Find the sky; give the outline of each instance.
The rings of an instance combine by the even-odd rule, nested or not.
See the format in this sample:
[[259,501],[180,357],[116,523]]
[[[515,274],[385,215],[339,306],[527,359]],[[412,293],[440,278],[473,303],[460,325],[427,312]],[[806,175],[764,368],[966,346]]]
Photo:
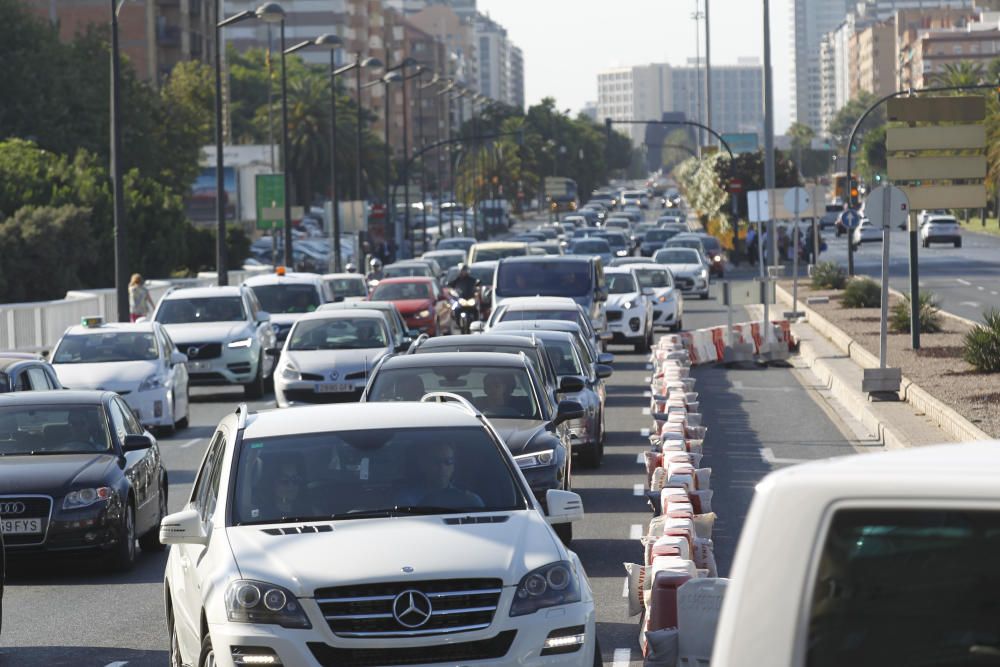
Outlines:
[[[663,62],[684,66],[696,53],[696,22],[691,18],[697,6],[703,11],[705,0],[478,0],[477,7],[506,28],[509,38],[524,51],[527,105],[531,105],[550,95],[556,99],[558,108],[579,111],[585,102],[597,100],[597,72],[605,68]],[[739,57],[756,57],[763,63],[763,17],[761,0],[710,0],[711,64],[736,64]],[[774,80],[775,134],[783,134],[791,122],[791,89],[793,73],[791,60],[790,21],[790,0],[771,0],[771,49]],[[705,39],[699,37],[703,53]],[[703,37],[704,22],[700,22]]]

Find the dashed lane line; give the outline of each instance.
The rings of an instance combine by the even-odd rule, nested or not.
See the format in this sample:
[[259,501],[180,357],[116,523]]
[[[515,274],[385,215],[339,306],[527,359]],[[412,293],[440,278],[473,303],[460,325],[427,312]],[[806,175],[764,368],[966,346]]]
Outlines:
[[643,535],[643,528],[641,524],[634,524],[630,526],[630,540],[637,541],[641,539]]
[[183,449],[189,448],[202,441],[202,438],[195,438],[186,442],[179,447]]
[[772,449],[766,447],[760,449],[761,458],[770,465],[793,465],[808,462],[809,459],[777,458]]
[[637,483],[633,485],[633,495],[638,497],[645,496],[645,483]]
[[970,282],[963,279],[956,279],[958,283],[963,285],[966,286],[971,286]]

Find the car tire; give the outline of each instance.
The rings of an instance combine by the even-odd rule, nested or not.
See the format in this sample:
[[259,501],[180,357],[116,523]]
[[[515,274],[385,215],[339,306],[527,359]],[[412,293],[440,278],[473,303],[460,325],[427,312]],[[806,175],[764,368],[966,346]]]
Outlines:
[[262,397],[264,393],[264,380],[263,375],[262,360],[260,360],[258,364],[257,372],[254,379],[251,383],[244,385],[244,396],[249,399],[258,399]]
[[216,662],[210,634],[206,633],[202,640],[197,667],[216,667]]
[[159,530],[160,524],[167,513],[167,486],[161,478],[161,486],[159,494],[158,506],[158,519],[147,533],[139,537],[139,546],[143,552],[151,553],[164,551],[165,547],[160,541],[159,536]]
[[603,427],[602,433],[595,441],[586,447],[581,447],[578,456],[577,464],[586,469],[596,469],[600,467],[603,459],[604,451],[604,444]]
[[184,667],[184,665],[180,651],[178,634],[172,610],[168,609],[168,639],[169,643],[168,652],[168,663],[169,667]]
[[571,543],[573,538],[573,523],[561,523],[559,524],[553,524],[552,527],[556,534],[564,545],[568,547]]
[[118,541],[114,548],[113,556],[110,562],[114,570],[118,572],[128,572],[135,564],[137,556],[136,550],[135,511],[131,498],[126,504]]

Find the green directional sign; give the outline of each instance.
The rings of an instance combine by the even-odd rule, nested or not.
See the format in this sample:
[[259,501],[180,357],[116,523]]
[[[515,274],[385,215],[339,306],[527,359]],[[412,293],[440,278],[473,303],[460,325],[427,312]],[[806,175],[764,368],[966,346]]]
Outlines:
[[258,230],[267,230],[284,227],[284,174],[257,174],[255,178],[257,224]]

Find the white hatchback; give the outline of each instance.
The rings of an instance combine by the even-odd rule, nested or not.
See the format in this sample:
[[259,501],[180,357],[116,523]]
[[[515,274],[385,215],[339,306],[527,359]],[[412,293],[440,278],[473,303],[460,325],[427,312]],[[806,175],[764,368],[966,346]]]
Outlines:
[[920,226],[920,235],[923,247],[928,249],[931,243],[950,243],[956,248],[962,248],[961,228],[956,218],[949,215],[943,216],[929,216]]
[[[572,667],[602,664],[596,640],[594,598],[579,557],[563,546],[548,524],[582,518],[582,501],[575,493],[550,489],[545,513],[492,425],[468,403],[456,397],[456,403],[367,403],[248,414],[245,405],[221,421],[202,462],[188,504],[161,522],[160,540],[171,545],[165,572],[165,606],[170,638],[170,663],[203,666],[271,665],[313,667],[333,665],[464,665]],[[423,401],[445,400],[445,395],[428,395]]]

